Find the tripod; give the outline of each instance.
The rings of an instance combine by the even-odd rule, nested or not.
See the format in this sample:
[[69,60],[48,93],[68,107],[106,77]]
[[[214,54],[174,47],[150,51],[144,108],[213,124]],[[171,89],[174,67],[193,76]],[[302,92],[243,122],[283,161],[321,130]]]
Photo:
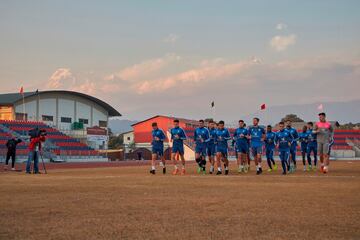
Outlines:
[[[45,174],[47,174],[46,166],[44,161],[42,152],[40,151],[35,154],[39,154],[40,157],[38,158],[41,158],[42,163]],[[33,165],[32,172],[35,173],[35,170]],[[35,160],[34,163],[32,164],[35,164]],[[32,161],[34,160],[33,158]]]

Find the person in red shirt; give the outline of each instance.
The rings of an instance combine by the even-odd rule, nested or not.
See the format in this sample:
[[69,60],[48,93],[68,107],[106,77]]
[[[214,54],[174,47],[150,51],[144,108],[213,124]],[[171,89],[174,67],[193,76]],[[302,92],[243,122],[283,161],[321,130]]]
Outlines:
[[43,135],[39,135],[41,136],[35,137],[30,139],[29,148],[29,153],[26,168],[26,172],[27,174],[31,174],[31,162],[34,161],[34,169],[33,169],[35,174],[39,174],[38,161],[39,163],[39,153],[41,150],[42,141],[43,142],[45,142],[45,136]]

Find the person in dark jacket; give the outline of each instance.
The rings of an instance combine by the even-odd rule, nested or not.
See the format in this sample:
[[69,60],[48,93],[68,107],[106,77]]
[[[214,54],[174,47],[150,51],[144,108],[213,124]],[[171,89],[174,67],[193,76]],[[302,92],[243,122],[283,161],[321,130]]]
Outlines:
[[16,154],[16,150],[17,144],[21,143],[23,141],[20,139],[18,139],[14,137],[14,138],[9,139],[6,144],[7,150],[6,160],[4,169],[7,170],[8,166],[8,164],[11,157],[12,160],[12,168],[11,170],[15,171],[15,166]]

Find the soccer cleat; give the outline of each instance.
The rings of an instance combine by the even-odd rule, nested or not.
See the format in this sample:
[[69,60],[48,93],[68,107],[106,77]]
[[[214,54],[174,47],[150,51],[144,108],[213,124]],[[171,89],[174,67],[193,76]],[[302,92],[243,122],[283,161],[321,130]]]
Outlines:
[[31,172],[26,172],[26,174],[31,174]]
[[303,169],[304,172],[308,171],[307,170],[306,166],[304,166]]
[[11,168],[11,171],[16,171],[16,169],[15,168]]
[[324,173],[324,166],[321,166],[320,171],[320,172]]
[[217,175],[221,175],[222,173],[222,172],[218,170],[216,174]]
[[312,167],[312,170],[315,172],[317,170],[317,166],[316,165]]
[[181,175],[185,175],[186,172],[184,167],[181,171]]
[[173,170],[175,171],[172,172],[172,175],[177,175],[179,173],[179,169],[177,168]]
[[262,168],[258,168],[256,172],[257,176],[258,175],[262,174]]
[[245,165],[244,169],[244,173],[246,173],[250,170],[249,169],[248,165]]
[[166,174],[166,167],[163,167],[163,174]]
[[199,175],[202,169],[200,166],[198,166],[197,171],[197,172]]
[[205,175],[206,175],[206,169],[203,169],[202,174]]
[[286,175],[286,172],[282,172],[282,175]]
[[155,170],[151,169],[153,170],[150,170],[150,174],[156,175],[155,174]]
[[243,169],[239,167],[238,169],[238,173],[244,172],[243,171]]
[[273,169],[274,167],[274,171],[277,171],[278,167],[275,163]]
[[312,170],[312,166],[310,165],[308,165],[308,167],[307,171],[311,171]]
[[226,168],[224,172],[226,176],[227,175],[229,174],[229,170],[227,169]]
[[269,168],[267,171],[270,172],[274,171],[273,170]]

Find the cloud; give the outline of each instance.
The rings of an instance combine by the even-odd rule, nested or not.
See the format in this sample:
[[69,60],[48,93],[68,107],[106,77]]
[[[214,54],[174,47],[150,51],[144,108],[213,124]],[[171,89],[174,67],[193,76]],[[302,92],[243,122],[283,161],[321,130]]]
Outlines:
[[287,25],[283,23],[279,23],[276,25],[276,29],[282,31],[280,30],[284,30],[287,29]]
[[119,72],[111,74],[105,77],[104,80],[108,80],[121,79],[125,81],[134,81],[139,80],[145,77],[149,77],[149,75],[156,73],[168,66],[170,64],[178,61],[181,60],[181,57],[175,54],[168,54],[163,57],[146,60],[140,63],[136,64],[133,65],[120,70]]
[[172,44],[176,42],[177,42],[180,37],[177,35],[173,33],[169,34],[166,38],[165,37],[163,41],[167,43],[171,43]]
[[224,59],[216,59],[212,60],[203,60],[198,68],[191,69],[168,77],[152,80],[142,82],[134,86],[135,91],[139,94],[144,94],[152,92],[163,92],[176,87],[177,86],[181,86],[181,88],[188,88],[193,87],[197,85],[207,84],[212,81],[217,80],[223,80],[227,78],[235,75],[248,68],[255,63],[251,60],[252,61],[243,61],[232,63],[224,63]]
[[289,46],[297,44],[296,43],[296,39],[297,39],[296,35],[292,34],[291,35],[283,36],[279,35],[275,36],[270,40],[270,47],[277,51],[285,51]]
[[66,88],[66,86],[72,85],[75,83],[76,79],[74,75],[71,72],[69,68],[59,68],[51,75],[47,84],[47,88],[56,89],[62,89]]

